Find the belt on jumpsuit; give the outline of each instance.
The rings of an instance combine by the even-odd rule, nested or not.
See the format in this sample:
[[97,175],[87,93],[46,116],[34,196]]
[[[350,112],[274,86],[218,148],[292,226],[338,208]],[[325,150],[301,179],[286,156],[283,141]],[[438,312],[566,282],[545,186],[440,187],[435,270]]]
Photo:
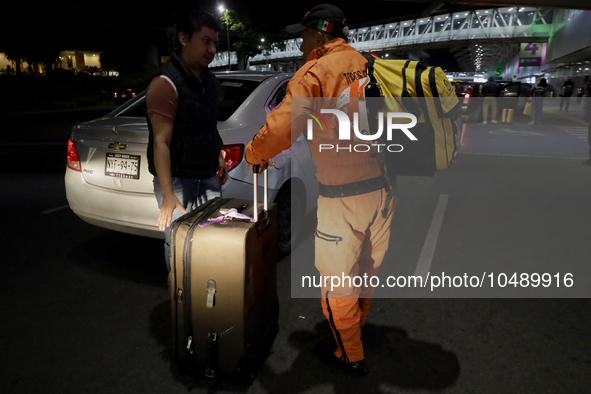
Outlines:
[[381,189],[389,190],[389,183],[383,175],[375,178],[347,184],[330,186],[321,184],[319,186],[319,192],[320,196],[331,198],[338,198],[354,196],[369,193]]

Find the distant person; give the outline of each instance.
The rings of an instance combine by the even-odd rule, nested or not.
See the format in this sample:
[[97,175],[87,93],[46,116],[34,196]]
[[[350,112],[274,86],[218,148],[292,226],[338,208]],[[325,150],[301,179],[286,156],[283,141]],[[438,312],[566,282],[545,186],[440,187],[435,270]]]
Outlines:
[[584,79],[584,86],[583,104],[585,111],[584,113],[585,119],[588,123],[588,143],[590,147],[589,152],[590,159],[587,160],[582,164],[591,166],[591,81],[587,75]]
[[552,86],[548,84],[545,78],[541,78],[539,82],[533,86],[530,92],[531,98],[531,116],[529,124],[532,125],[537,124],[541,124],[543,112],[544,98],[550,95],[553,90]]
[[568,79],[561,84],[560,91],[560,109],[558,110],[562,111],[563,107],[565,108],[565,112],[568,112],[569,105],[570,101],[570,97],[571,97],[574,91],[574,84],[572,81],[570,77]]
[[496,117],[497,115],[497,105],[496,98],[498,95],[498,91],[499,89],[497,84],[494,80],[493,75],[487,79],[489,80],[482,86],[481,94],[484,96],[483,105],[483,124],[487,124],[488,112],[490,106],[492,109],[492,114],[490,123],[497,123]]
[[194,209],[208,200],[221,195],[221,186],[227,181],[228,173],[222,153],[222,141],[217,128],[219,85],[218,80],[208,68],[215,55],[220,27],[216,17],[199,10],[194,9],[182,16],[177,25],[176,44],[178,51],[172,54],[170,60],[158,69],[147,90],[146,96],[149,137],[147,156],[150,174],[154,175],[154,190],[160,211],[157,223],[160,230],[165,232],[165,256],[167,267],[170,273],[170,224],[184,213]]
[[468,89],[467,94],[469,94],[468,108],[467,109],[469,122],[478,122],[478,119],[480,112],[478,104],[479,99],[475,99],[480,96],[480,84],[475,83]]
[[[590,81],[590,77],[585,75],[582,86],[579,88],[577,94],[578,100],[577,102],[583,98],[589,94],[587,88]],[[583,110],[585,107],[585,103],[583,100],[582,104]]]

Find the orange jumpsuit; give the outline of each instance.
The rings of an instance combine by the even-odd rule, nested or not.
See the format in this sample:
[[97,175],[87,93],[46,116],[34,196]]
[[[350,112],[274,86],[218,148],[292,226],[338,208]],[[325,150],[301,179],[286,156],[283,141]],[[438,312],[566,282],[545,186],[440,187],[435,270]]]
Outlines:
[[[370,277],[375,276],[388,248],[394,205],[385,188],[371,192],[354,196],[339,198],[318,197],[318,224],[315,241],[315,265],[321,277],[329,276]],[[305,117],[292,115],[292,102],[300,102],[298,98],[331,98],[333,104],[348,87],[353,91],[359,88],[359,81],[366,76],[366,60],[341,38],[335,38],[309,54],[306,64],[299,69],[289,83],[283,103],[267,116],[266,123],[245,149],[246,160],[252,164],[263,164],[290,146],[305,128]],[[370,286],[358,286],[359,282],[347,283],[331,290],[330,279],[327,287],[322,286],[322,305],[324,314],[329,322],[338,347],[334,354],[343,361],[356,362],[364,359],[361,337],[361,328],[366,322],[374,289]],[[309,143],[313,159],[317,167],[316,177],[322,185],[342,185],[375,178],[382,175],[381,157],[373,151],[365,153],[331,150],[319,151],[318,144],[325,142],[339,143],[338,134],[331,119],[333,115],[325,114],[324,118],[329,119],[328,129],[314,126],[314,137]]]

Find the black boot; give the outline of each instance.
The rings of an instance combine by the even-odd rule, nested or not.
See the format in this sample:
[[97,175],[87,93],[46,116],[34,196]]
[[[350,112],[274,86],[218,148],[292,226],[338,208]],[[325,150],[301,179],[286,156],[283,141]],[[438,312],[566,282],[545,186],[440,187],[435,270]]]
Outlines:
[[315,353],[318,358],[329,365],[336,367],[340,369],[350,376],[361,376],[367,373],[366,365],[364,360],[356,362],[347,362],[338,359],[334,354],[337,348],[337,345],[333,343],[328,343],[320,340],[315,346]]

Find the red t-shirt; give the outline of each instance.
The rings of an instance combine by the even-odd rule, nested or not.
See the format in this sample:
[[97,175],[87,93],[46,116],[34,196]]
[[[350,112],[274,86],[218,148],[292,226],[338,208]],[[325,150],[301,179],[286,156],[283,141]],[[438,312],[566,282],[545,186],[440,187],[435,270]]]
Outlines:
[[168,77],[161,75],[161,76],[154,78],[149,85],[146,92],[147,114],[151,120],[156,119],[164,123],[173,124],[175,119],[178,105],[178,97],[176,89],[173,83]]

